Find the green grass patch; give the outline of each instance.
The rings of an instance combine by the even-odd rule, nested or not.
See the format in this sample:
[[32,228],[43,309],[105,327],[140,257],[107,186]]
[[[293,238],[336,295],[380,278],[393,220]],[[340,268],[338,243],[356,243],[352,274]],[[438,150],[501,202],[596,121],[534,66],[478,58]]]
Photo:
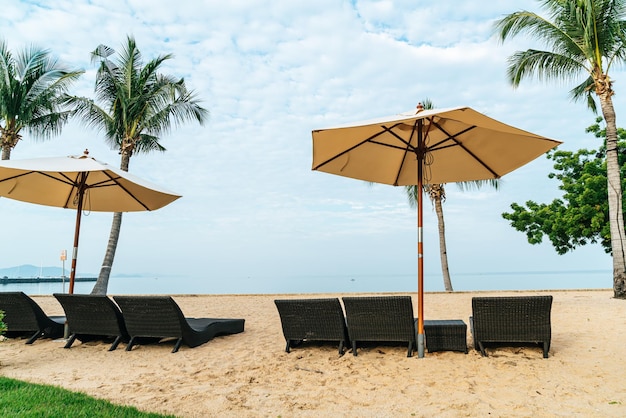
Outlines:
[[4,311],[0,310],[0,335],[1,335],[7,330],[6,325],[3,321],[4,317]]
[[82,393],[69,391],[59,387],[48,385],[33,384],[0,376],[0,417],[100,417],[139,418],[175,417],[171,415],[165,415],[141,412],[137,408],[116,405],[104,400],[99,400]]

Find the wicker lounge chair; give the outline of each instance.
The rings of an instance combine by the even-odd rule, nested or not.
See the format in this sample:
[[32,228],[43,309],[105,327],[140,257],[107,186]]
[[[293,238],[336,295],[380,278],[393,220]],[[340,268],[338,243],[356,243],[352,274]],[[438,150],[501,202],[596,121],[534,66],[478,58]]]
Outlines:
[[59,338],[63,336],[65,320],[65,316],[48,316],[34,300],[22,292],[0,292],[0,310],[5,311],[5,316],[4,321],[7,326],[7,336],[30,335],[25,344],[31,344],[40,337],[53,338]]
[[326,298],[322,299],[287,299],[274,301],[280,317],[284,336],[286,340],[286,352],[289,353],[291,348],[305,341],[330,341],[339,342],[339,355],[343,355],[345,347],[349,340],[343,310],[338,298]]
[[54,295],[62,306],[66,314],[70,335],[68,340],[64,348],[70,348],[77,338],[83,342],[102,339],[103,340],[113,339],[112,345],[110,346],[109,351],[115,350],[121,341],[128,342],[130,338],[126,329],[122,315],[118,307],[109,297],[102,295],[56,294]]
[[415,324],[416,320],[413,315],[412,300],[410,296],[384,296],[380,297],[342,297],[344,305],[349,336],[352,343],[353,354],[357,356],[357,343],[366,341],[375,342],[408,342],[408,351],[407,356],[411,357],[416,344],[416,331]]
[[244,332],[244,319],[196,318],[185,318],[178,304],[169,296],[113,296],[114,299],[121,309],[127,329],[131,338],[125,350],[130,351],[135,343],[142,337],[163,339],[170,338],[175,338],[176,342],[172,352],[177,352],[183,343],[192,348],[205,343],[217,336]]
[[551,316],[552,296],[516,296],[512,297],[473,297],[472,302],[472,317],[470,317],[470,325],[475,349],[480,351],[483,356],[487,356],[484,345],[491,343],[500,345],[515,344],[527,344],[531,343],[538,344],[543,348],[543,357],[547,359],[551,340]]

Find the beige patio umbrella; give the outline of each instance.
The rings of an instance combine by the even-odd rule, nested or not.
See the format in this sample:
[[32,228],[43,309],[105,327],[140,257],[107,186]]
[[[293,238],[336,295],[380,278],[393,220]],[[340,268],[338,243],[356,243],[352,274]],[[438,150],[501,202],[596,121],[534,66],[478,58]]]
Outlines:
[[87,149],[82,156],[76,156],[0,161],[0,196],[31,203],[72,209],[76,210],[76,218],[70,278],[69,293],[73,293],[75,277],[81,217],[82,211],[117,212],[150,211],[158,209],[172,202],[181,196],[88,156]]
[[[316,130],[312,131],[313,145],[313,162],[311,169],[361,180],[398,186],[415,185],[421,190],[424,184],[439,184],[480,180],[497,179],[536,158],[561,143],[505,124],[467,107],[424,110],[420,103],[416,110],[388,117]],[[423,217],[422,193],[418,193],[418,209],[417,213],[418,235],[418,357],[424,357],[423,270]]]

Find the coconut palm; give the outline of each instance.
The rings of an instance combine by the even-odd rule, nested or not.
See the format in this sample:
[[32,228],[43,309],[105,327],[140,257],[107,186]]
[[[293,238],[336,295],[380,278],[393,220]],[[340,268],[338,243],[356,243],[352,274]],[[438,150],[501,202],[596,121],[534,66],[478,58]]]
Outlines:
[[606,125],[606,152],[609,212],[614,281],[614,298],[626,298],[626,248],[622,200],[622,191],[618,158],[616,117],[612,98],[614,91],[609,72],[616,65],[623,65],[626,59],[626,0],[541,0],[542,5],[549,15],[549,19],[530,11],[519,11],[506,16],[496,22],[494,28],[500,40],[504,41],[519,34],[525,34],[544,43],[549,51],[533,49],[515,52],[508,60],[508,77],[513,86],[517,87],[524,78],[536,77],[541,80],[573,81],[580,76],[583,80],[569,92],[574,100],[585,99],[589,107],[595,111],[594,93],[599,100],[601,109]]
[[71,85],[85,71],[65,69],[46,49],[39,49],[33,46],[25,48],[15,56],[11,52],[4,41],[0,41],[0,124],[0,142],[2,150],[2,160],[9,160],[12,150],[22,137],[20,131],[25,128],[35,137],[46,139],[60,132],[63,126],[71,115],[70,111],[62,107],[62,99]]
[[[423,193],[428,195],[433,204],[438,221],[438,229],[440,249],[440,256],[444,287],[446,291],[453,291],[448,265],[447,250],[445,234],[445,224],[443,212],[443,203],[446,199],[444,184],[427,184],[423,186]],[[499,187],[499,179],[492,179],[491,180],[464,182],[456,183],[461,190],[481,188],[484,185],[489,185],[496,189]],[[413,209],[416,207],[418,198],[416,185],[404,186],[410,205]]]
[[[443,184],[437,184],[433,185],[429,184],[423,186],[423,193],[428,195],[435,209],[438,221],[438,227],[440,250],[440,254],[441,266],[445,291],[453,291],[448,265],[446,241],[445,236],[445,225],[442,202],[445,201],[445,190]],[[405,189],[411,208],[416,208],[419,196],[418,195],[418,188],[415,184],[409,186],[405,186]]]
[[[110,58],[116,52],[110,47],[101,45],[92,52],[92,61],[98,64],[95,86],[96,100],[77,97],[68,98],[68,102],[87,125],[104,131],[108,143],[121,154],[121,170],[128,171],[130,159],[135,153],[147,153],[151,151],[166,151],[159,141],[159,136],[170,131],[172,125],[194,120],[203,125],[208,115],[208,111],[200,106],[194,92],[187,89],[183,78],[179,79],[158,72],[162,64],[173,57],[170,53],[151,60],[144,65],[141,54],[134,39],[129,36],[126,43],[115,60]],[[104,260],[92,294],[106,294],[110,274],[120,233],[122,213],[115,213]]]

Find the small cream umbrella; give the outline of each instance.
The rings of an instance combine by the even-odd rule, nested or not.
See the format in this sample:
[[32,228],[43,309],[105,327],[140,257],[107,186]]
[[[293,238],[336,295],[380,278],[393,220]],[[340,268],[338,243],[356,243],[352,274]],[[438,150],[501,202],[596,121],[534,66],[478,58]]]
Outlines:
[[0,196],[26,202],[49,206],[67,208],[76,210],[76,217],[69,287],[69,294],[73,293],[75,277],[81,218],[82,211],[119,212],[150,211],[158,209],[172,202],[181,196],[88,156],[86,149],[82,156],[59,157],[18,160],[6,160],[0,162]]
[[[392,116],[316,130],[312,131],[313,147],[313,162],[311,169],[361,180],[398,186],[415,185],[421,190],[424,184],[439,184],[480,180],[497,179],[536,158],[562,143],[505,124],[467,107],[424,110],[420,103],[416,110]],[[423,270],[423,209],[422,205],[423,195],[419,193],[417,214],[418,236],[418,357],[424,357]]]

